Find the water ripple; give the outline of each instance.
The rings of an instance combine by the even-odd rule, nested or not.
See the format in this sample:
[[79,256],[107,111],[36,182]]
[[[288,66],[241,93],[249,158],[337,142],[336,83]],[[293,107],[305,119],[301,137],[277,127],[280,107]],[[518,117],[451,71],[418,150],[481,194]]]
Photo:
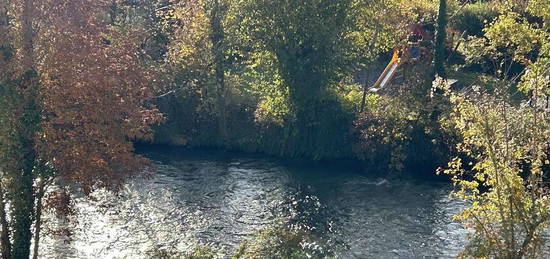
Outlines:
[[[146,252],[153,248],[167,248],[187,252],[197,244],[207,244],[220,250],[222,254],[230,254],[237,245],[256,231],[268,226],[281,217],[290,218],[292,222],[319,234],[332,248],[337,258],[443,258],[455,256],[464,245],[465,231],[460,224],[451,220],[451,216],[463,207],[463,203],[448,196],[450,190],[448,185],[407,180],[372,178],[351,172],[303,166],[297,167],[268,159],[242,156],[191,154],[181,155],[156,150],[147,152],[156,165],[156,175],[151,179],[136,179],[126,185],[119,198],[104,192],[94,192],[95,202],[81,197],[77,198],[78,221],[74,228],[73,241],[69,244],[59,237],[46,237],[43,242],[41,254],[48,258],[145,258]],[[45,224],[50,228],[62,224],[50,216]]]

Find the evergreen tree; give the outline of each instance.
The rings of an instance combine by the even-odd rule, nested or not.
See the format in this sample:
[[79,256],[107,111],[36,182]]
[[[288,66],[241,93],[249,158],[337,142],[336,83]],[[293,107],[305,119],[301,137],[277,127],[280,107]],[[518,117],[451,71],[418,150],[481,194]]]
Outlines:
[[446,77],[446,74],[444,66],[445,58],[445,46],[446,36],[447,16],[446,12],[447,6],[446,0],[439,0],[439,9],[438,14],[436,31],[435,40],[435,49],[433,65],[434,74],[444,78]]

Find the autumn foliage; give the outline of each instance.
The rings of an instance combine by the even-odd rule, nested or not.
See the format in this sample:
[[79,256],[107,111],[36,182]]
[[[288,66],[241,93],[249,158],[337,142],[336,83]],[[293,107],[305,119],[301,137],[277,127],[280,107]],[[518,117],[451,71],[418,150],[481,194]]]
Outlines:
[[[133,140],[152,138],[150,126],[164,119],[155,106],[148,103],[155,91],[155,68],[147,64],[143,49],[146,33],[137,26],[126,26],[119,24],[112,10],[117,1],[97,0],[17,0],[9,1],[1,0],[0,5],[0,71],[0,123],[0,172],[2,176],[0,188],[4,193],[0,200],[12,203],[13,239],[13,257],[28,257],[30,242],[30,223],[40,210],[38,205],[43,194],[43,179],[54,180],[61,186],[79,186],[86,194],[98,188],[105,188],[116,191],[129,177],[147,165],[147,159],[133,153]],[[2,227],[2,235],[10,236],[8,227]],[[2,240],[2,247],[9,247],[8,238]],[[7,251],[2,257],[10,257]]]
[[[131,140],[151,138],[150,125],[161,121],[162,117],[156,108],[145,103],[152,97],[153,69],[144,66],[141,60],[140,44],[145,36],[139,29],[117,27],[107,11],[111,1],[83,0],[74,1],[58,0],[36,1],[26,15],[32,16],[35,35],[30,39],[14,39],[22,44],[31,40],[34,57],[20,57],[21,64],[27,58],[32,58],[32,68],[38,72],[40,81],[39,98],[42,109],[42,120],[39,133],[36,137],[36,147],[41,159],[48,162],[62,179],[81,184],[86,191],[94,187],[114,187],[143,164],[144,160],[134,154]],[[28,17],[21,17],[22,21]]]
[[52,26],[37,40],[50,48],[44,54],[39,68],[42,85],[41,96],[45,112],[38,143],[38,148],[43,159],[51,162],[53,167],[62,174],[60,176],[88,188],[95,187],[114,187],[142,165],[143,159],[133,154],[131,139],[146,139],[151,137],[150,125],[159,122],[163,118],[154,106],[147,105],[146,101],[152,97],[152,69],[142,66],[140,60],[140,44],[144,35],[140,30],[132,28],[119,29],[104,16],[108,1],[71,1],[53,0],[42,2],[40,8],[46,15],[44,23]]

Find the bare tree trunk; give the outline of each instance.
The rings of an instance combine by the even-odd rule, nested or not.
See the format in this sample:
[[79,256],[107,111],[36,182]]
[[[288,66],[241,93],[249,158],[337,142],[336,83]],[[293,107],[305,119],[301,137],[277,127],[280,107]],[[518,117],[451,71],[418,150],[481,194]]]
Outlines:
[[0,224],[1,228],[0,237],[0,249],[1,259],[7,259],[11,258],[11,247],[9,231],[7,217],[5,209],[4,190],[3,191],[4,187],[3,188],[2,183],[0,180]]
[[39,248],[40,236],[41,224],[42,204],[42,200],[45,191],[44,180],[42,179],[41,178],[38,184],[38,190],[36,200],[37,202],[35,210],[35,221],[34,242],[33,255],[33,259],[37,259],[38,257]]
[[22,111],[17,122],[21,128],[18,133],[18,148],[22,156],[18,158],[16,172],[13,183],[15,196],[12,200],[11,209],[13,222],[11,223],[13,230],[12,256],[17,259],[30,257],[32,234],[32,220],[34,208],[34,171],[36,163],[36,156],[34,139],[40,118],[38,112],[37,98],[38,86],[38,80],[35,68],[34,48],[35,32],[33,26],[33,21],[35,14],[35,6],[33,0],[24,0],[21,18],[21,24],[20,35],[22,43],[21,49],[22,57],[22,74],[19,80],[19,87],[25,90],[21,91]]
[[363,88],[362,100],[361,101],[360,112],[363,112],[365,107],[366,102],[366,98],[369,87],[371,70],[371,66],[369,66],[367,70],[367,72],[364,85]]
[[13,235],[12,254],[14,258],[29,258],[31,245],[32,235],[31,229],[34,203],[33,186],[33,178],[32,174],[34,163],[34,156],[33,152],[26,149],[27,153],[23,159],[22,166],[20,166],[21,175],[17,175],[14,185],[14,193],[18,196],[11,200],[13,202],[11,203]]

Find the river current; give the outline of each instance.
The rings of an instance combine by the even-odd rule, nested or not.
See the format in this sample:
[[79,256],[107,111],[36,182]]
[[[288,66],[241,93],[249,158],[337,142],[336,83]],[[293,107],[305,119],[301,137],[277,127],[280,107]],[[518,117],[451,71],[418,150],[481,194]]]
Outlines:
[[[70,222],[73,233],[70,243],[66,238],[48,235],[41,243],[41,255],[46,258],[147,258],[147,253],[153,249],[165,249],[177,251],[189,251],[199,243],[217,249],[221,257],[233,252],[239,243],[251,237],[256,231],[269,227],[282,218],[290,218],[305,224],[327,241],[336,258],[454,258],[465,245],[466,230],[451,217],[465,205],[460,201],[450,197],[451,186],[447,183],[422,180],[406,177],[375,177],[350,166],[291,162],[252,155],[206,151],[190,151],[173,148],[150,148],[139,152],[153,160],[154,172],[152,177],[131,180],[117,197],[107,192],[95,192],[92,199],[77,196],[75,204],[77,221]],[[45,226],[52,229],[65,223],[47,216]]]

